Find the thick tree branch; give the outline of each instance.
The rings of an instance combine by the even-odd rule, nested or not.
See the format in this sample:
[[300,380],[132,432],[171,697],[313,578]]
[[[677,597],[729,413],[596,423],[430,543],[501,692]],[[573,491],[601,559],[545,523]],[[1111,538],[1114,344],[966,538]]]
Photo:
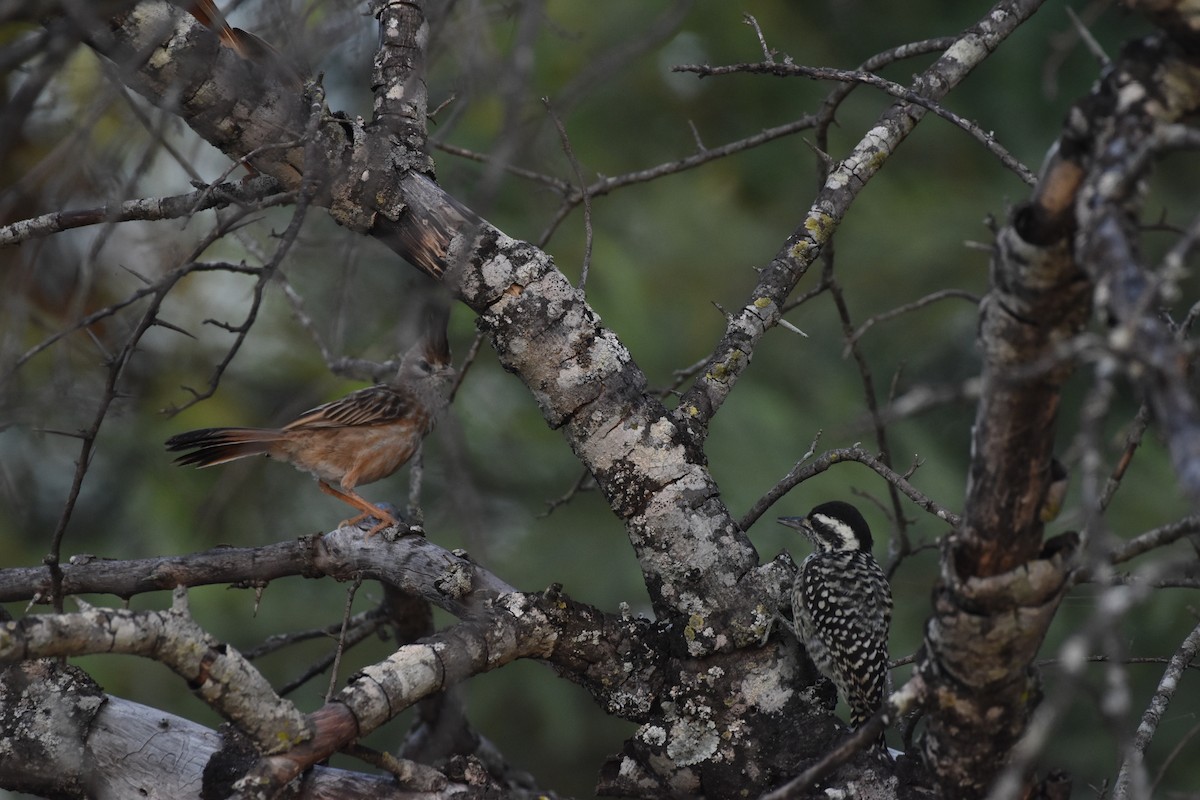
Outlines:
[[512,594],[499,597],[494,614],[485,621],[461,624],[412,645],[401,646],[388,660],[361,670],[333,700],[308,716],[314,737],[281,754],[267,756],[259,760],[234,786],[242,797],[270,796],[308,768],[388,721],[419,700],[458,683],[469,676],[493,669],[519,658],[549,656],[555,641],[554,627],[545,613],[529,596]]
[[[450,688],[466,677],[530,655],[547,660],[561,675],[586,687],[609,713],[644,720],[656,706],[665,684],[680,667],[668,668],[667,628],[635,617],[616,619],[573,602],[555,589],[541,597],[509,593],[488,599],[472,585],[475,568],[460,558],[458,570],[427,566],[414,568],[413,559],[380,558],[381,548],[365,544],[359,530],[328,534],[334,541],[326,554],[305,553],[311,571],[344,575],[399,576],[397,583],[424,586],[424,594],[439,596],[443,604],[460,611],[470,609],[471,621],[398,650],[390,659],[360,672],[347,689],[306,719],[292,713],[295,736],[280,738],[287,727],[271,707],[289,708],[230,647],[214,644],[178,606],[173,613],[88,610],[80,614],[32,616],[0,626],[0,663],[50,656],[117,652],[141,655],[164,661],[189,681],[206,701],[253,736],[259,753],[286,752],[261,762],[249,786],[262,779],[272,786],[358,739],[420,700]],[[441,553],[440,562],[457,560],[438,547],[417,548]],[[311,737],[311,741],[296,747],[297,740]],[[338,559],[336,568],[325,562]],[[371,563],[362,563],[373,552]]]
[[[0,784],[10,789],[57,798],[140,797],[149,800],[180,800],[199,797],[206,782],[206,765],[220,752],[223,738],[229,736],[165,712],[106,694],[82,671],[51,660],[37,660],[6,668],[0,675],[0,717],[8,721],[0,735],[7,757],[0,760]],[[436,800],[446,796],[467,800],[484,795],[485,788],[442,780],[442,790],[418,793],[388,777],[375,776],[317,765],[302,776],[296,789],[300,798],[379,798],[387,800]]]
[[[1028,668],[1066,586],[1074,539],[1042,551],[1042,510],[1050,483],[1056,412],[1064,383],[1072,367],[1063,345],[1082,328],[1091,307],[1093,289],[1132,347],[1120,349],[1144,370],[1142,381],[1170,435],[1177,468],[1185,486],[1200,467],[1194,399],[1184,393],[1183,361],[1173,338],[1151,313],[1153,290],[1132,255],[1135,232],[1130,205],[1134,180],[1143,174],[1150,135],[1157,123],[1197,107],[1200,71],[1183,59],[1171,59],[1161,43],[1148,39],[1129,49],[1093,94],[1075,106],[1058,147],[1050,154],[1032,201],[1016,211],[1010,224],[999,232],[992,270],[992,288],[981,309],[980,341],[985,353],[983,384],[973,438],[971,466],[963,524],[944,552],[941,580],[918,669],[931,688],[932,708],[923,754],[945,790],[964,797],[981,796],[1024,729],[1040,691]],[[985,584],[1008,588],[981,596],[975,588]],[[1006,780],[1021,781],[1014,772]]]
[[[124,598],[151,591],[170,590],[177,586],[220,584],[259,585],[288,576],[349,578],[361,574],[419,594],[453,614],[464,617],[497,595],[515,590],[501,579],[470,561],[418,536],[406,536],[393,543],[378,537],[365,541],[360,528],[345,528],[320,536],[305,537],[259,548],[221,548],[184,556],[115,561],[80,554],[61,567],[63,594],[109,593]],[[0,602],[27,601],[48,602],[51,585],[47,568],[0,569]]]
[[374,124],[381,125],[392,132],[406,148],[415,152],[423,150],[426,144],[427,89],[424,76],[425,50],[430,34],[423,3],[416,0],[382,0],[375,6],[380,28],[380,45],[375,54],[372,87],[374,94]]
[[1090,308],[1090,285],[1077,267],[1065,242],[1046,248],[1031,245],[1020,236],[1020,215],[1013,224],[999,231],[993,264],[993,288],[982,304],[979,338],[985,361],[972,445],[972,457],[962,530],[953,550],[956,571],[963,576],[986,576],[1003,573],[1034,557],[1040,548],[1042,531],[1041,506],[1050,482],[1056,418],[1062,387],[1072,368],[1057,357],[1057,347],[1080,331]]
[[943,549],[941,577],[917,670],[930,688],[931,710],[923,752],[944,791],[964,797],[981,796],[1021,732],[1039,693],[1029,668],[1066,587],[1072,549],[1041,559],[1042,507],[1050,482],[1057,407],[1071,365],[1056,358],[1056,347],[1079,331],[1089,311],[1090,285],[1076,265],[1062,231],[1045,245],[1029,242],[1030,217],[1052,217],[1059,210],[1046,208],[1064,174],[1048,169],[1032,203],[1016,212],[1013,222],[999,232],[992,262],[992,289],[982,303],[979,340],[984,353],[982,384],[973,435],[972,456],[962,525]]
[[[1163,573],[1162,564],[1149,564],[1127,585],[1111,585],[1104,588],[1093,607],[1091,615],[1059,646],[1059,681],[1032,714],[1020,738],[1009,751],[1006,763],[997,766],[994,782],[987,796],[989,800],[1015,800],[1029,796],[1029,783],[1033,765],[1057,731],[1074,698],[1088,688],[1082,674],[1087,663],[1086,655],[1098,647],[1111,648],[1115,637],[1119,637],[1119,623],[1149,597],[1156,581]],[[1121,668],[1119,655],[1109,653],[1116,656],[1106,659],[1111,668],[1110,675]],[[1122,702],[1122,698],[1114,697],[1112,703],[1103,704],[1100,710],[1107,715],[1114,704]],[[1114,677],[1108,677],[1106,688],[1113,690]],[[1128,692],[1120,692],[1127,701]]]
[[163,663],[185,679],[203,700],[249,735],[266,753],[282,751],[310,737],[313,732],[292,704],[278,697],[263,677],[237,651],[210,638],[191,617],[186,603],[186,589],[176,589],[172,610],[165,612],[97,609],[89,607],[77,614],[33,615],[0,626],[0,664],[13,664],[32,659],[107,653],[145,656]]
[[[368,578],[423,599],[465,619],[489,619],[492,605],[500,596],[517,591],[481,567],[418,536],[405,536],[392,543],[380,538],[365,539],[360,529],[344,528],[322,535],[260,548],[226,548],[182,557],[119,561],[76,558],[64,567],[63,586],[65,594],[108,593],[124,597],[173,587],[221,583],[263,583],[288,576],[329,576],[344,580]],[[545,606],[559,642],[545,659],[564,677],[586,688],[609,713],[639,721],[646,719],[666,682],[669,627],[631,616],[617,618],[574,602],[556,589],[547,595]],[[0,646],[0,660],[12,661],[21,658],[119,651],[159,658],[158,650],[149,650],[161,636],[147,632],[181,616],[161,612],[134,612],[97,609],[80,614],[28,618],[10,625]],[[44,567],[0,570],[0,601],[37,600],[48,590],[49,577]],[[110,632],[117,625],[132,626],[143,633],[118,637]],[[178,633],[197,640],[202,634],[192,626]],[[187,662],[177,669],[191,681],[194,672]]]

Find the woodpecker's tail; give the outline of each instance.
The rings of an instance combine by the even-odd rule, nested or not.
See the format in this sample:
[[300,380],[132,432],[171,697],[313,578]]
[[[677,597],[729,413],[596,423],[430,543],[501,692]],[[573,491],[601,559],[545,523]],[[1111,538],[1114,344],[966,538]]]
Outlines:
[[175,459],[175,463],[182,465],[194,465],[200,468],[221,464],[249,456],[269,453],[273,444],[285,438],[285,434],[273,429],[240,428],[210,428],[196,430],[173,436],[165,442],[169,451],[189,451]]
[[[851,711],[849,725],[850,730],[854,731],[870,722],[878,709],[860,701],[856,703],[852,699],[851,704]],[[884,753],[888,752],[886,740],[886,727],[880,733],[873,744]]]

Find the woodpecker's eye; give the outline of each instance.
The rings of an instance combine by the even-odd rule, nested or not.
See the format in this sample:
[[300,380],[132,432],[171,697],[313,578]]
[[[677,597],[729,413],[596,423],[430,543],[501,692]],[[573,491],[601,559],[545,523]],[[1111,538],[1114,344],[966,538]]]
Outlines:
[[417,363],[418,369],[424,373],[429,374],[433,372],[433,365],[427,359],[421,358]]

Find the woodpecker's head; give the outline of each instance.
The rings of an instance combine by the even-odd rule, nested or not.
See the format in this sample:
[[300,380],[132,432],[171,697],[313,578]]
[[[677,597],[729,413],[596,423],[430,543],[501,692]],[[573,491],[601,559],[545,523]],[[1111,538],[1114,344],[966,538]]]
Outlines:
[[784,517],[777,520],[782,524],[800,531],[810,540],[816,552],[827,552],[860,550],[868,553],[872,552],[873,542],[869,527],[862,515],[853,505],[839,501],[832,501],[816,506],[806,517]]

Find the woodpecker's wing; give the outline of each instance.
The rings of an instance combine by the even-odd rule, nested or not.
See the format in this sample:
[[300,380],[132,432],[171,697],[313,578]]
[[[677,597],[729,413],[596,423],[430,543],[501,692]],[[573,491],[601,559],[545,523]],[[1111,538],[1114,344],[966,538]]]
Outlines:
[[386,385],[377,385],[358,390],[342,398],[312,409],[284,427],[284,431],[304,429],[352,426],[368,426],[390,423],[411,415],[415,408],[414,397]]

